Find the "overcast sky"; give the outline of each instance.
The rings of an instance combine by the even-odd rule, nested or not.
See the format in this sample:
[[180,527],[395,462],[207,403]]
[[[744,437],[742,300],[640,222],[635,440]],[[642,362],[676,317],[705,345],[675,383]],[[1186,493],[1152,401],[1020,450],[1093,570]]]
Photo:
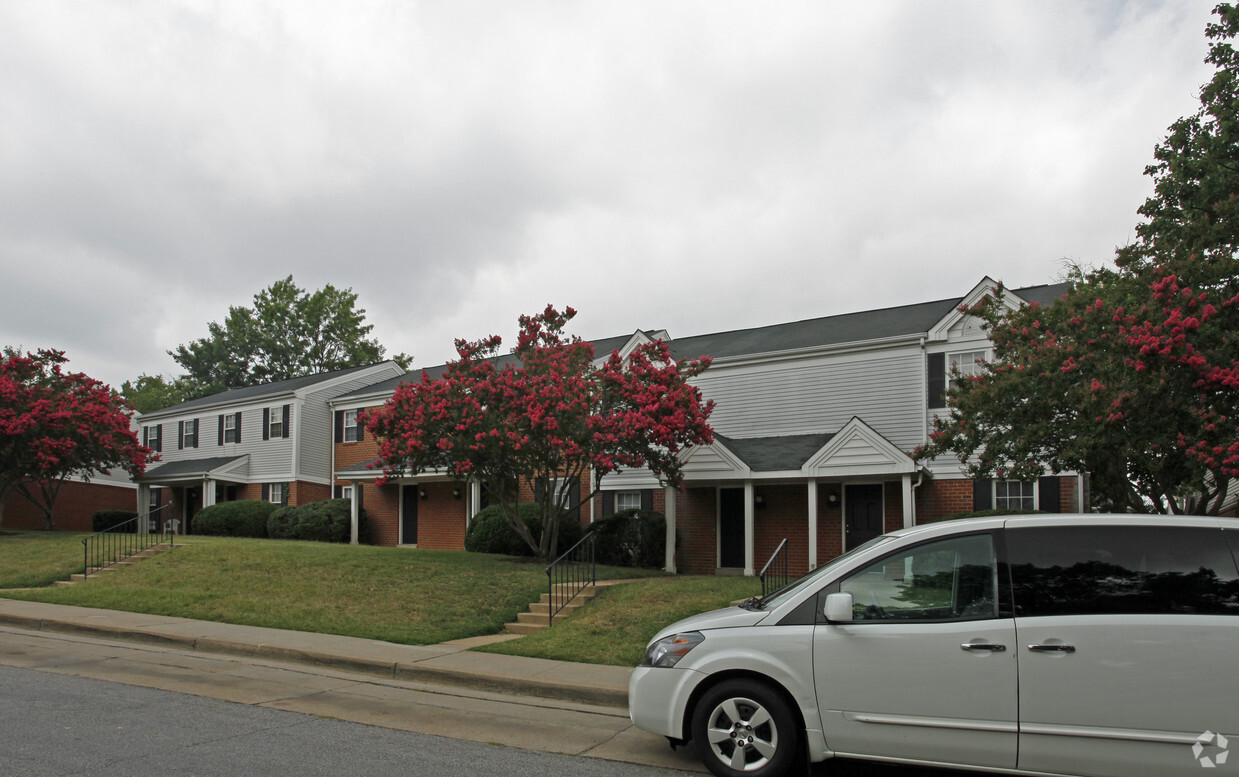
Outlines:
[[589,339],[663,327],[676,337],[960,296],[987,274],[1017,287],[1059,279],[1064,259],[1099,265],[1130,239],[1150,183],[1141,173],[1170,123],[1198,108],[1198,88],[1210,77],[1204,29],[1216,0],[1141,2],[719,2],[537,2],[236,0],[0,0],[0,344],[66,350],[73,368],[115,385],[141,374],[178,374],[166,350],[206,335],[206,326],[290,272],[308,290],[330,283],[355,290],[380,343],[429,366],[453,357],[452,338],[499,334],[514,343],[517,316],[552,303],[580,310],[573,331]]

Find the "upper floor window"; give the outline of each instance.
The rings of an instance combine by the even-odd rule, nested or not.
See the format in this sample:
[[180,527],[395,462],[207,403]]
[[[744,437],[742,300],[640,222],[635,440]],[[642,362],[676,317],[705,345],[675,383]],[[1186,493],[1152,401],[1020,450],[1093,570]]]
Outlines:
[[343,414],[343,440],[346,442],[355,442],[361,440],[360,431],[360,427],[358,421],[358,410],[346,410]]
[[983,363],[988,353],[984,350],[971,351],[948,354],[947,377],[951,387],[955,385],[956,380],[953,376],[958,372],[960,377],[974,376],[983,373]]
[[162,425],[157,424],[143,427],[144,445],[157,452],[162,451],[162,446],[161,433]]
[[641,509],[641,492],[638,490],[616,492],[614,507],[616,512],[628,510],[637,510]]
[[1035,483],[1030,481],[994,481],[994,509],[1008,511],[1036,509],[1035,500]]
[[269,424],[268,433],[269,437],[273,439],[284,437],[284,419],[282,406],[274,406],[268,409]]
[[191,419],[181,422],[181,446],[184,448],[194,448],[198,447],[198,423],[197,419]]
[[238,442],[238,420],[239,414],[227,414],[223,416],[223,443],[234,443]]

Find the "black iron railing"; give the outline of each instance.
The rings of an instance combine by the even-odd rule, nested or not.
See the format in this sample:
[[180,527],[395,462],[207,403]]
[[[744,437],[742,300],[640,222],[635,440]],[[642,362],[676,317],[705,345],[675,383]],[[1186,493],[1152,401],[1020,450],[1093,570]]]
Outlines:
[[596,583],[596,565],[595,558],[596,534],[591,531],[546,568],[548,580],[549,605],[548,609],[549,615],[548,626],[553,625],[554,617],[586,588]]
[[760,572],[759,576],[761,581],[763,597],[786,586],[789,582],[788,567],[788,556],[787,552],[788,540],[784,538],[774,553]]
[[[164,505],[156,510],[141,514],[134,518],[97,533],[85,537],[82,541],[84,548],[84,577],[113,565],[122,560],[156,545],[167,543],[170,547],[174,545],[175,531],[175,522],[161,519],[160,512],[172,506]],[[144,521],[147,531],[142,532]]]

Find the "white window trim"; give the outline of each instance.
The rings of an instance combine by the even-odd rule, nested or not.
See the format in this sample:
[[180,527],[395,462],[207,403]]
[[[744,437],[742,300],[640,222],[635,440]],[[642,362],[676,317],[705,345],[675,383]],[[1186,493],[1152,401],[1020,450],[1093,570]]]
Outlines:
[[[992,491],[992,504],[996,510],[1016,510],[1038,509],[1039,497],[1039,491],[1036,481],[994,480],[991,485]],[[1026,507],[1022,505],[1016,506],[999,503],[1000,498],[1009,502],[1014,499],[1022,502],[1030,497],[1022,493],[1018,497],[1012,497],[1008,494],[1001,497],[998,492],[1000,484],[1012,484],[1013,482],[1021,485],[1021,493],[1025,487],[1031,489],[1031,497],[1032,507]]]
[[[641,490],[626,490],[615,492],[615,497],[614,508],[615,512],[634,509],[641,509]],[[635,499],[635,505],[627,506],[621,506],[621,498],[628,500]]]
[[343,413],[343,442],[355,442],[359,441],[359,425],[357,417],[358,415],[358,410],[345,410]]
[[[990,357],[988,349],[982,348],[964,351],[948,352],[945,357],[946,361],[946,385],[949,390],[954,384],[954,377],[955,371],[958,367],[961,376],[967,376],[980,374],[983,368],[979,361],[988,361]],[[972,357],[966,360],[962,357]]]
[[195,447],[193,443],[197,440],[197,419],[190,419],[185,421],[183,425],[184,433],[182,440],[182,445],[186,448]]
[[287,485],[283,483],[270,483],[268,489],[269,496],[268,501],[274,504],[282,504],[284,500],[284,492]]
[[268,410],[268,439],[275,439],[283,437],[283,405],[272,406]]
[[224,444],[235,444],[237,441],[237,417],[235,413],[224,414]]

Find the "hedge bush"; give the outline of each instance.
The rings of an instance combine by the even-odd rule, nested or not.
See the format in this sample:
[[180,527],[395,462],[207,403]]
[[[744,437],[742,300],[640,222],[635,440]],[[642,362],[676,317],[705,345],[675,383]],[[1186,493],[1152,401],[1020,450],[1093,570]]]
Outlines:
[[[535,555],[533,550],[516,533],[507,522],[497,504],[482,509],[470,522],[465,536],[465,547],[466,551],[528,557]],[[563,552],[579,541],[583,533],[579,520],[564,511],[560,518],[558,541],[558,552]],[[542,537],[537,503],[527,502],[516,505],[518,516],[523,520],[536,541]]]
[[[91,519],[91,532],[101,532],[137,517],[138,513],[134,510],[118,509],[104,509],[93,512]],[[132,532],[137,525],[136,521],[128,531]]]
[[[295,507],[285,507],[273,511],[267,519],[268,536],[275,539],[290,539],[342,543],[349,542],[351,538],[351,504],[348,498],[338,498],[325,500]],[[359,541],[368,542],[370,538],[364,508],[359,515]]]
[[265,500],[241,500],[220,503],[202,508],[192,519],[192,533],[203,535],[260,538],[267,538],[267,524],[271,513],[280,507]]
[[[618,566],[657,568],[665,565],[666,535],[666,519],[661,513],[633,509],[622,511],[595,522],[592,527],[597,535],[596,554],[597,563]],[[679,538],[677,531],[677,548]]]

